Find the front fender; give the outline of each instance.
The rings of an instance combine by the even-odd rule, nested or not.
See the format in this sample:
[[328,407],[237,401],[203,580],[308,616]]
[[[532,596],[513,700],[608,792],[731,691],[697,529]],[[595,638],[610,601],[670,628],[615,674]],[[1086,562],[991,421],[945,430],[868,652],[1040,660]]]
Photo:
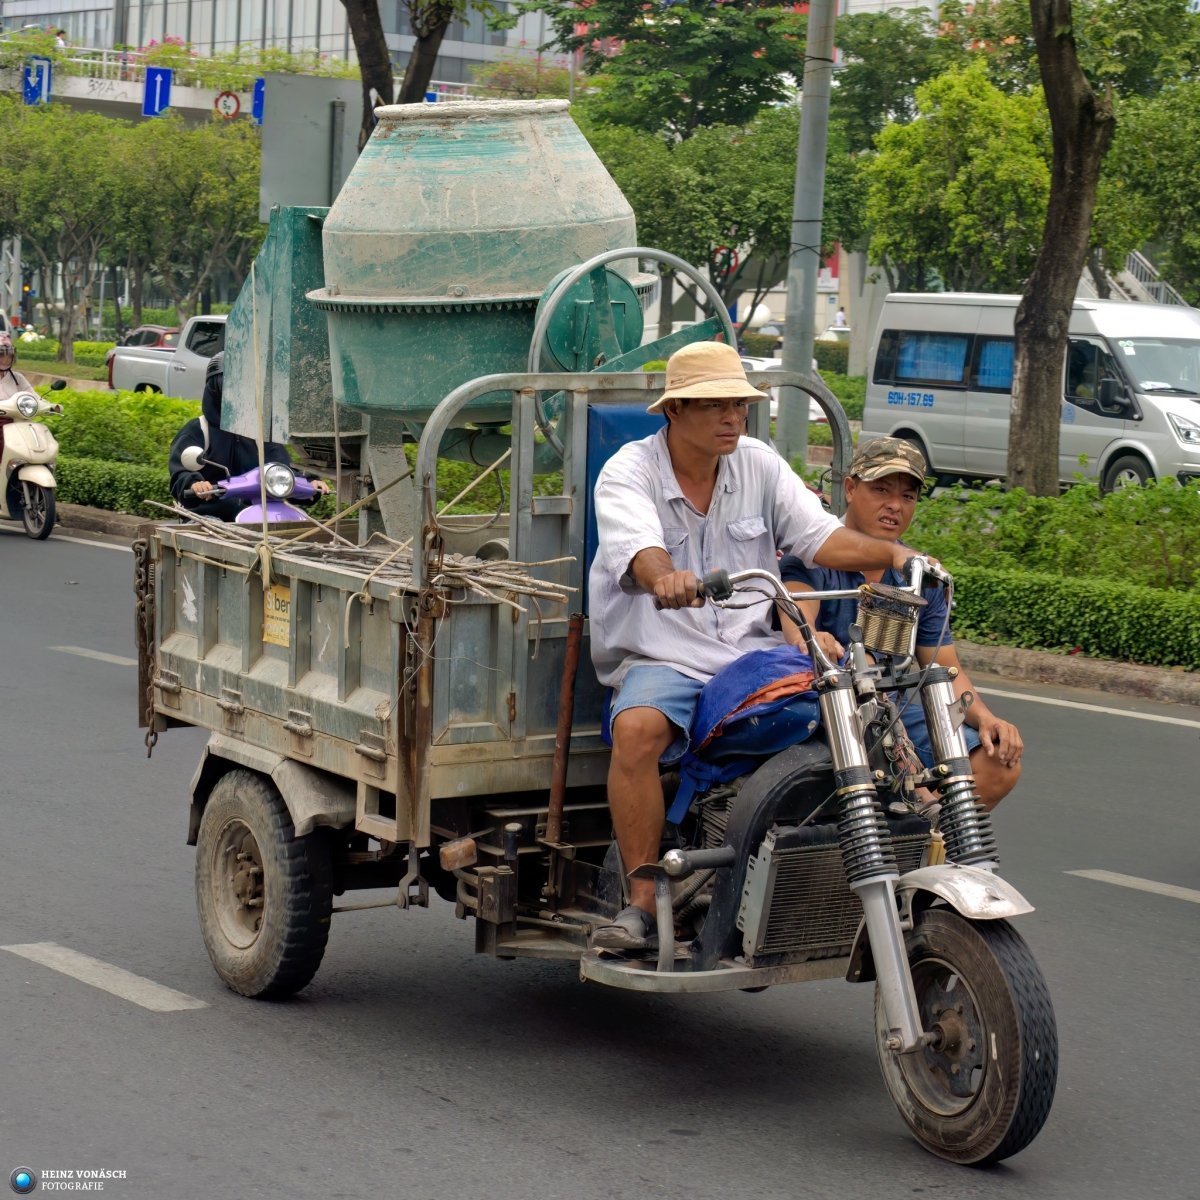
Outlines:
[[54,474],[47,466],[40,464],[27,464],[19,468],[17,473],[18,479],[33,484],[52,489],[56,487],[56,482]]
[[[911,909],[922,893],[942,899],[963,916],[972,920],[998,920],[1034,912],[1034,908],[1013,885],[991,872],[975,867],[946,863],[908,872],[897,882],[896,891],[902,902],[902,909]],[[864,921],[860,926],[850,957],[846,977],[849,982],[869,982],[876,978],[866,926]]]

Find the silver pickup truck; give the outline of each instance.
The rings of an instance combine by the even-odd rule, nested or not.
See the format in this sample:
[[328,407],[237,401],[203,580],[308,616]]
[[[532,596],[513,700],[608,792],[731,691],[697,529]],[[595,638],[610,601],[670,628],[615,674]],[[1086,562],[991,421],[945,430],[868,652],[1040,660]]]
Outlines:
[[224,347],[226,315],[193,316],[187,323],[179,339],[179,348],[130,346],[118,347],[113,351],[110,366],[110,384],[115,390],[154,391],[173,397],[198,400],[202,398],[208,361]]

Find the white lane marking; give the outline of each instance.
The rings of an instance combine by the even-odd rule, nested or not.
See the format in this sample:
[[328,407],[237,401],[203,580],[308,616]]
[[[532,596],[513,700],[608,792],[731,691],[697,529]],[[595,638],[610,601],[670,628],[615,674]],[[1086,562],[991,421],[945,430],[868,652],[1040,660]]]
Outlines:
[[[125,552],[132,553],[132,547],[116,544],[109,542],[73,537],[68,535],[51,533],[49,540],[53,540],[103,548]],[[9,533],[17,537],[26,536],[22,527],[10,528],[0,524],[0,532]]]
[[94,650],[82,647],[64,645],[62,646],[49,646],[50,650],[69,654],[123,666],[137,666],[137,659]]
[[0,946],[1,949],[35,962],[153,1011],[162,1012],[200,1009],[208,1006],[205,1002],[122,969],[52,942]]
[[1086,878],[1128,888],[1143,891],[1200,904],[1200,891],[1104,870],[1077,870],[1064,872],[1070,875]]
[[977,687],[973,689],[983,695],[996,696],[1119,716],[1155,722],[1172,724],[1196,728],[1200,728],[1200,721],[1089,704],[1080,702],[1022,693],[1017,693],[981,687]]
[[55,534],[50,534],[50,540],[56,540],[89,546],[104,548],[132,553],[132,547],[119,545],[113,543]]

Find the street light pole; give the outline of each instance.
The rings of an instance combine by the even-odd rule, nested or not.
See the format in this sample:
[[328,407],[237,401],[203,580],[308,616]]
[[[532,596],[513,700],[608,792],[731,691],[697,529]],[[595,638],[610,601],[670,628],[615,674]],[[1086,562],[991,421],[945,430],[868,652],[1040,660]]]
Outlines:
[[[787,302],[782,359],[783,370],[809,376],[811,369],[816,317],[827,141],[837,0],[811,0],[809,7],[790,253],[787,281]],[[796,388],[782,387],[775,442],[785,461],[807,460],[808,395]]]

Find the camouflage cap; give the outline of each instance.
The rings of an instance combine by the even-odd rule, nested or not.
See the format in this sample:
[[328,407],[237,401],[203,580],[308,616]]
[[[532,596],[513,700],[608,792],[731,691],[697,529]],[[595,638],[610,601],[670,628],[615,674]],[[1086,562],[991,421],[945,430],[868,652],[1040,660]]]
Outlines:
[[858,448],[853,456],[849,472],[850,476],[865,482],[878,479],[894,473],[907,473],[923,483],[927,473],[927,465],[923,454],[913,443],[893,437],[877,438]]

